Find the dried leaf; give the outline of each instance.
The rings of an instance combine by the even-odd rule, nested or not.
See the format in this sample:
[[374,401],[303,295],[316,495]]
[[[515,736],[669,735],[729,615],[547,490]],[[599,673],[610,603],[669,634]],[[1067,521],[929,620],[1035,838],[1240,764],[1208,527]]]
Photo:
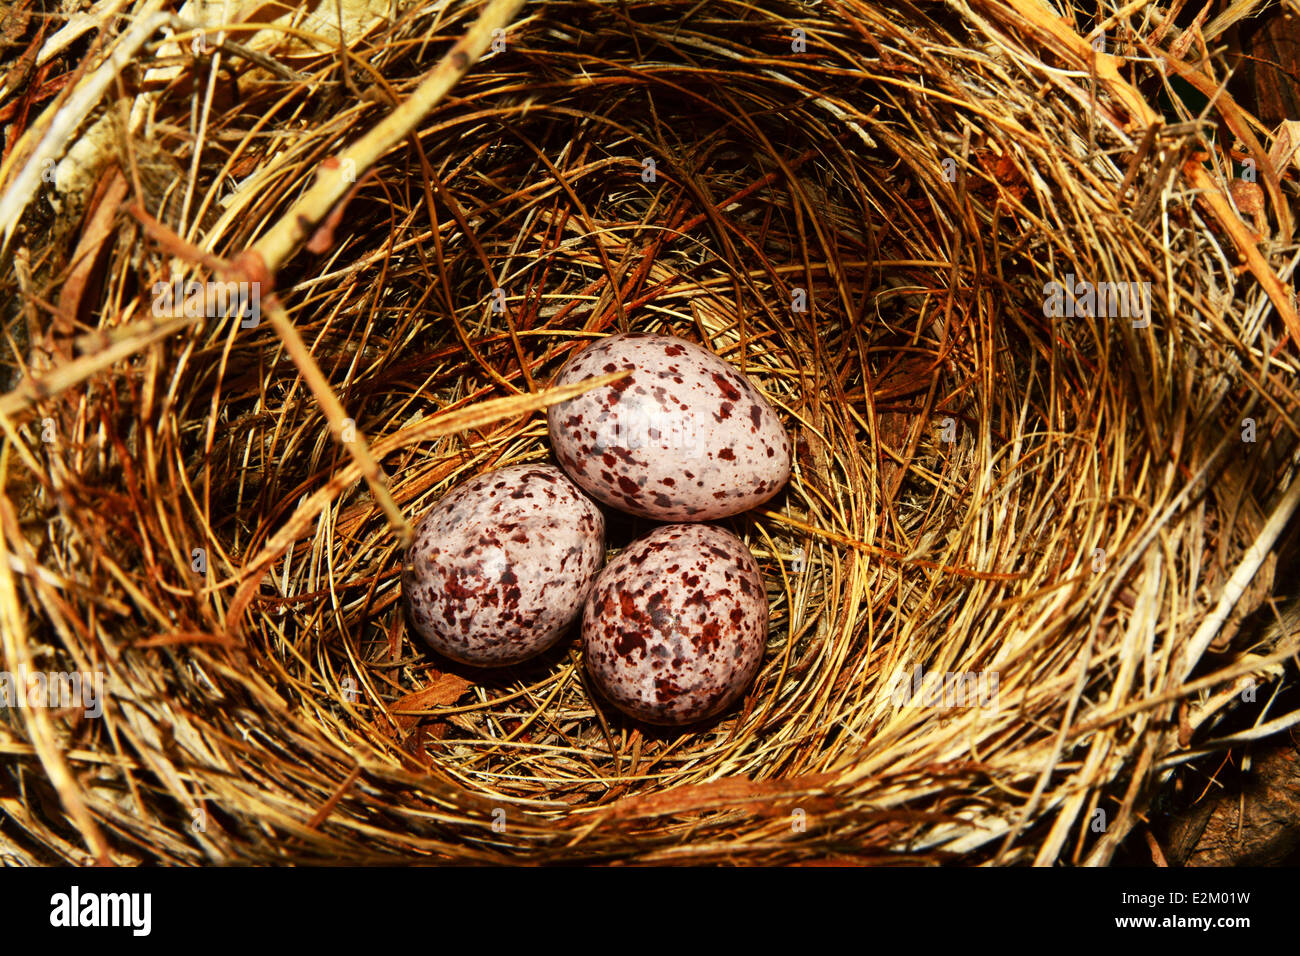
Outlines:
[[788,800],[799,799],[806,803],[804,791],[825,788],[835,780],[835,774],[816,774],[782,780],[754,782],[744,777],[732,777],[707,783],[677,788],[661,793],[626,797],[611,804],[607,811],[615,818],[646,817],[711,809],[741,809],[758,813],[772,810],[774,800],[784,797]]
[[72,270],[62,288],[58,300],[58,334],[71,335],[82,306],[83,297],[99,269],[107,241],[116,234],[118,211],[127,193],[127,183],[120,170],[115,167],[105,171],[88,214],[86,224],[72,258]]
[[1273,134],[1273,143],[1268,154],[1269,161],[1279,177],[1283,175],[1288,162],[1300,170],[1300,121],[1286,120],[1281,123]]
[[1261,239],[1265,236],[1267,229],[1267,220],[1265,212],[1265,198],[1263,190],[1257,183],[1239,179],[1233,179],[1230,184],[1230,190],[1234,203],[1243,215],[1251,217],[1256,232]]
[[422,715],[413,713],[399,713],[403,711],[425,711],[433,707],[448,706],[460,699],[473,683],[454,674],[445,673],[437,676],[430,684],[399,699],[389,708],[393,718],[403,730],[408,730],[420,720]]

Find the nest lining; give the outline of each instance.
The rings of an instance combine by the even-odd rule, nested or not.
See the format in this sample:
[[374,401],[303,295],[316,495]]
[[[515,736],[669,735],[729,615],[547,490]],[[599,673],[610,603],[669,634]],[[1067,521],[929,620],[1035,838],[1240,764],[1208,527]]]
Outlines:
[[[763,672],[725,719],[680,734],[633,725],[593,697],[574,640],[528,665],[486,673],[438,662],[411,636],[400,613],[398,536],[271,324],[204,321],[148,342],[147,289],[189,263],[136,216],[117,220],[87,334],[140,336],[141,348],[23,410],[26,436],[47,416],[68,440],[8,460],[12,552],[52,569],[60,585],[9,578],[30,609],[5,643],[7,661],[72,662],[107,672],[110,700],[104,721],[18,716],[5,727],[19,787],[63,803],[69,819],[52,819],[31,795],[11,810],[36,857],[193,862],[920,860],[1105,862],[1138,816],[1158,762],[1176,752],[1178,704],[1269,665],[1236,655],[1201,692],[1185,691],[1184,654],[1243,551],[1263,528],[1296,447],[1288,352],[1271,358],[1283,326],[1263,289],[1237,273],[1230,239],[1168,160],[1204,146],[1195,130],[1157,138],[1147,152],[1126,100],[1014,2],[888,9],[857,1],[835,8],[558,3],[527,7],[502,50],[476,64],[409,140],[362,174],[316,249],[298,250],[274,275],[274,290],[333,393],[384,469],[393,501],[411,518],[471,474],[548,455],[543,419],[532,410],[473,417],[484,401],[540,392],[574,349],[609,331],[671,332],[704,344],[750,375],[780,409],[796,448],[790,487],[764,509],[724,522],[749,542],[768,583],[772,626]],[[330,53],[295,61],[296,79],[245,74],[238,99],[214,88],[196,181],[187,181],[205,84],[162,91],[148,151],[120,143],[120,174],[147,215],[178,233],[186,209],[205,250],[230,258],[270,231],[358,129],[373,127],[447,51],[478,10],[460,4],[407,15],[355,40],[350,81]],[[1044,285],[1067,276],[1152,284],[1151,324],[1043,313]],[[916,704],[903,693],[916,672],[995,681],[995,705]],[[132,152],[185,156],[183,175],[131,177]],[[58,367],[74,352],[71,330],[30,321]],[[651,524],[611,515],[610,546],[624,545]],[[1244,413],[1262,422],[1257,443],[1228,446]],[[40,734],[59,740],[71,778],[60,778]],[[55,299],[72,265],[37,275]],[[1132,90],[1158,74],[1131,63]],[[470,423],[438,435],[442,415]]]

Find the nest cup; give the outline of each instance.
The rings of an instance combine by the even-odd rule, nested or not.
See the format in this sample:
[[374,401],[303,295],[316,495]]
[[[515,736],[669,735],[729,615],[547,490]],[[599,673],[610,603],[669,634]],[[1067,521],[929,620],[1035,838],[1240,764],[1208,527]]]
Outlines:
[[[1174,721],[1194,635],[1265,518],[1295,448],[1275,348],[1284,326],[1171,156],[1188,156],[1196,131],[1143,141],[1161,76],[1150,62],[1099,70],[1084,22],[982,0],[956,7],[691,3],[644,7],[566,2],[532,5],[406,140],[358,175],[343,207],[276,274],[274,292],[411,522],[457,482],[506,464],[551,460],[543,412],[484,410],[483,401],[540,392],[573,352],[607,332],[669,332],[702,344],[745,372],[776,405],[796,447],[790,485],[764,508],[721,522],[748,542],[769,588],[770,632],[762,672],[738,705],[708,724],[676,731],[637,726],[600,700],[585,679],[576,636],[525,666],[480,672],[431,656],[402,615],[399,537],[271,325],[204,317],[24,409],[29,433],[50,417],[68,442],[31,445],[37,471],[10,456],[9,488],[32,556],[56,571],[56,584],[18,574],[6,588],[28,606],[5,657],[104,673],[104,717],[11,710],[9,782],[24,785],[17,851],[39,860],[172,862],[794,862],[811,859],[1107,862],[1146,804],[1163,760],[1180,747]],[[136,201],[168,228],[194,223],[205,248],[230,258],[246,248],[441,59],[481,9],[454,4],[410,10],[353,38],[347,79],[329,45],[296,54],[289,78],[233,56],[239,95],[217,86],[194,183],[189,117],[202,97],[179,82],[153,94],[159,117],[135,153],[180,155],[184,167],[144,176]],[[126,217],[118,221],[92,322],[105,334],[147,310],[148,290],[175,265],[208,276]],[[624,517],[610,525],[616,548],[653,524]],[[1241,442],[1242,415],[1258,420],[1257,441]],[[199,60],[184,67],[203,91]]]

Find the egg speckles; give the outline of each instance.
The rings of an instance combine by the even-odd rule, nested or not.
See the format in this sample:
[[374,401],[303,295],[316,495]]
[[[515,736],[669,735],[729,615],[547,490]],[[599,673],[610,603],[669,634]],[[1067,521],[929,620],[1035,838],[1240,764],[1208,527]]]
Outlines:
[[607,387],[598,388],[548,409],[549,434],[559,462],[585,491],[607,504],[640,516],[666,521],[705,521],[739,513],[770,499],[788,480],[791,466],[789,438],[774,409],[748,379],[716,355],[682,339],[659,335],[627,334],[607,337],[583,349],[559,372],[557,386],[629,368],[633,374]]
[[413,627],[435,650],[454,660],[477,666],[500,666],[517,663],[544,651],[557,641],[578,614],[602,563],[604,550],[604,519],[597,507],[556,468],[544,465],[519,465],[484,474],[447,493],[420,521],[403,566],[402,587]]
[[582,629],[585,664],[598,690],[622,711],[647,723],[675,725],[690,723],[717,715],[741,696],[760,668],[767,634],[768,606],[760,570],[745,544],[732,533],[709,525],[680,524],[661,527],[631,544],[600,573],[584,607]]

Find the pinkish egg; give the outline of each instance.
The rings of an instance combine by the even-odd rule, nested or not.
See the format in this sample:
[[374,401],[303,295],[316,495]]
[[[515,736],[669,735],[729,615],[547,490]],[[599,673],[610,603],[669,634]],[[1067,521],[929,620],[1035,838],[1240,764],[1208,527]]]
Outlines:
[[584,607],[582,631],[585,663],[596,687],[610,702],[634,718],[653,724],[676,725],[691,723],[717,715],[740,697],[760,668],[767,635],[768,607],[761,571],[745,544],[736,535],[711,525],[679,524],[663,526],[632,543],[600,572]]
[[631,376],[549,408],[548,429],[558,461],[582,488],[599,500],[630,513],[665,521],[705,521],[739,513],[769,500],[787,482],[791,469],[790,441],[774,409],[749,380],[716,355],[683,339],[659,335],[625,334],[607,337],[583,349],[562,368],[554,384],[561,385],[625,369],[633,370]]
[[403,565],[402,588],[413,629],[439,653],[462,663],[486,667],[514,664],[539,654],[557,642],[581,609],[604,557],[604,519],[599,510],[560,470],[548,465],[517,465],[481,475],[447,493],[420,520]]

